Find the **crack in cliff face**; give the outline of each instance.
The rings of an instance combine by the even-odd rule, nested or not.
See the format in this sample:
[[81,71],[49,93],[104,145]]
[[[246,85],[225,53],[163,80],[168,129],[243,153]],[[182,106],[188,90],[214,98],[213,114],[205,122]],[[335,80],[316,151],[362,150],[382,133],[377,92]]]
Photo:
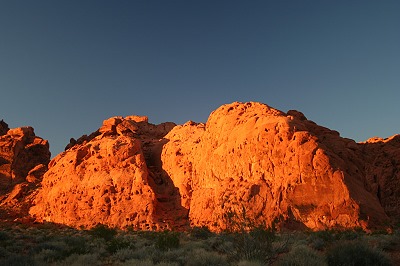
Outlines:
[[181,195],[178,188],[174,184],[168,173],[163,170],[161,158],[162,148],[169,141],[166,139],[154,139],[149,141],[144,142],[142,147],[150,178],[151,178],[149,183],[156,195],[157,203],[155,207],[155,214],[158,221],[168,225],[169,229],[180,230],[185,230],[188,226],[188,214],[189,210],[183,207],[181,203]]

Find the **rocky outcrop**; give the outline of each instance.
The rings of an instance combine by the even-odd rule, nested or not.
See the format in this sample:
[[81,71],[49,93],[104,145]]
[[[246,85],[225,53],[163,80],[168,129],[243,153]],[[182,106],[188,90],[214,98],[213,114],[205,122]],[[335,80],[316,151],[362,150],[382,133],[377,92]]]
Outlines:
[[191,123],[175,127],[165,138],[170,141],[164,146],[162,155],[163,167],[180,191],[184,206],[189,209],[189,219],[192,226],[207,226],[215,230],[220,230],[230,226],[231,215],[242,217],[245,211],[246,219],[271,226],[274,221],[283,223],[295,222],[299,226],[304,226],[315,230],[336,227],[369,227],[386,223],[388,218],[366,176],[361,147],[352,140],[341,138],[338,133],[320,126],[306,119],[302,113],[296,111],[282,112],[260,103],[234,103],[220,107],[210,115],[206,125]]
[[31,209],[30,213],[39,220],[65,224],[70,226],[90,228],[100,223],[113,227],[131,227],[136,229],[153,230],[160,230],[175,227],[185,219],[174,219],[183,209],[174,201],[179,201],[180,197],[176,190],[159,169],[161,147],[164,143],[162,138],[176,125],[172,123],[166,123],[155,125],[148,123],[147,117],[130,116],[130,117],[115,117],[105,120],[101,128],[89,137],[80,138],[77,142],[51,161],[48,172],[44,176],[41,189],[35,199],[36,205]]
[[[212,112],[206,124],[191,122],[177,126],[173,123],[151,124],[146,117],[135,116],[110,118],[95,132],[70,141],[65,150],[51,161],[42,181],[42,187],[35,198],[35,205],[29,212],[38,220],[65,224],[70,226],[89,228],[99,223],[114,227],[153,230],[173,229],[181,230],[191,226],[206,226],[215,231],[230,229],[239,223],[273,225],[292,228],[309,228],[315,230],[331,228],[372,228],[388,226],[392,220],[400,220],[400,136],[395,136],[386,140],[374,138],[362,144],[340,137],[339,133],[316,124],[308,119],[300,112],[292,110],[285,113],[260,103],[235,103],[222,106]],[[42,174],[40,166],[36,171],[38,176]]]
[[380,203],[388,215],[395,221],[400,222],[400,135],[396,135],[386,139],[378,138],[372,138],[361,144],[361,150],[365,164],[365,173],[366,183],[370,191],[378,197]]
[[31,195],[40,183],[43,175],[47,169],[47,165],[50,160],[50,154],[48,141],[36,136],[32,127],[25,127],[10,129],[4,121],[0,121],[0,214],[1,220],[11,220],[27,216],[31,203]]

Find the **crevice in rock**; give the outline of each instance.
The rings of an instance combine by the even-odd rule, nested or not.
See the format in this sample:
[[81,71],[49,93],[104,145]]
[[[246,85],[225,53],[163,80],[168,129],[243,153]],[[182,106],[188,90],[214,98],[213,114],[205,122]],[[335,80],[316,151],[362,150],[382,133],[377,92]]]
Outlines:
[[163,146],[169,141],[166,139],[153,139],[151,140],[144,141],[142,146],[143,152],[149,173],[149,184],[152,188],[156,196],[157,201],[155,215],[159,223],[164,224],[166,229],[183,230],[187,229],[188,225],[189,225],[188,216],[189,211],[181,205],[181,196],[177,187],[175,187],[171,177],[162,169],[161,153]]

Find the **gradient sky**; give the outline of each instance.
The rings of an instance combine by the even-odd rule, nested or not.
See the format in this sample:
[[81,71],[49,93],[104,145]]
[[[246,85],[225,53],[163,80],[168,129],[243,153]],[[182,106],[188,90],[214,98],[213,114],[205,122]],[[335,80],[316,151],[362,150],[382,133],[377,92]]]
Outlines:
[[205,122],[210,112],[223,104],[235,101],[259,101],[286,112],[291,109],[299,110],[316,123],[339,131],[342,136],[361,141],[374,136],[386,137],[400,132],[400,1],[351,1],[298,1],[204,1],[167,1],[102,1],[98,0],[24,1],[0,1],[0,119],[4,119],[11,128],[28,125],[33,126],[37,135],[49,140],[53,157],[63,150],[71,137],[77,138],[84,134],[89,134],[99,128],[103,120],[116,115],[147,115],[152,123],[171,121],[179,124],[188,121]]

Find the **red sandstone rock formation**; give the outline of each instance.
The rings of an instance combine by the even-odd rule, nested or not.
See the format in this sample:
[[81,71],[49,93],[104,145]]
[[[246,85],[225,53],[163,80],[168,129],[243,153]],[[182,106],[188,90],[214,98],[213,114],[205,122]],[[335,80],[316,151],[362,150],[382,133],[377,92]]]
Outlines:
[[148,123],[147,117],[130,116],[132,117],[115,117],[105,120],[101,128],[89,137],[80,138],[75,144],[67,146],[67,150],[59,155],[50,162],[48,171],[43,178],[42,187],[35,200],[36,204],[29,212],[39,220],[65,224],[75,227],[92,227],[100,223],[113,227],[126,227],[131,226],[136,229],[157,230],[174,227],[186,220],[173,219],[175,214],[179,214],[182,209],[175,201],[180,199],[177,191],[167,179],[158,171],[163,137],[176,124],[170,123],[164,123],[156,126]]
[[337,227],[364,227],[377,225],[387,222],[388,218],[380,204],[376,193],[369,189],[368,180],[365,175],[364,163],[360,157],[360,147],[352,140],[341,138],[338,133],[317,125],[307,119],[299,112],[290,110],[287,114],[259,103],[234,103],[220,107],[210,115],[206,125],[190,123],[175,127],[165,138],[170,141],[164,146],[162,155],[163,167],[180,191],[184,206],[189,209],[189,219],[192,226],[207,226],[217,231],[228,226],[227,213],[235,213],[240,216],[245,209],[247,218],[257,222],[270,225],[275,221],[296,221],[311,229],[321,229]]
[[49,145],[47,141],[34,135],[34,131],[32,127],[26,127],[9,129],[7,124],[3,120],[0,123],[0,212],[1,220],[13,220],[27,215],[31,202],[31,194],[40,182],[43,175],[47,169],[47,165],[50,159]]
[[388,215],[396,221],[400,221],[400,135],[396,135],[387,139],[375,138],[370,139],[365,142],[360,144],[361,148],[362,156],[361,158],[365,161],[365,177],[368,190],[377,195],[380,203]]
[[240,219],[245,211],[245,218],[259,224],[271,225],[278,221],[279,226],[307,228],[317,230],[329,228],[372,228],[388,224],[391,218],[400,220],[399,202],[400,194],[400,137],[396,136],[386,140],[376,139],[361,143],[341,137],[338,132],[317,125],[298,111],[282,112],[260,103],[233,103],[222,106],[211,114],[206,124],[198,124],[190,121],[180,126],[170,123],[155,125],[149,124],[146,117],[116,117],[105,120],[101,128],[88,136],[72,139],[65,151],[52,160],[30,212],[37,220],[61,223],[76,227],[91,227],[99,223],[123,228],[129,226],[139,229],[161,230],[166,228],[183,229],[187,226],[205,226],[217,231],[232,227],[232,214]]

